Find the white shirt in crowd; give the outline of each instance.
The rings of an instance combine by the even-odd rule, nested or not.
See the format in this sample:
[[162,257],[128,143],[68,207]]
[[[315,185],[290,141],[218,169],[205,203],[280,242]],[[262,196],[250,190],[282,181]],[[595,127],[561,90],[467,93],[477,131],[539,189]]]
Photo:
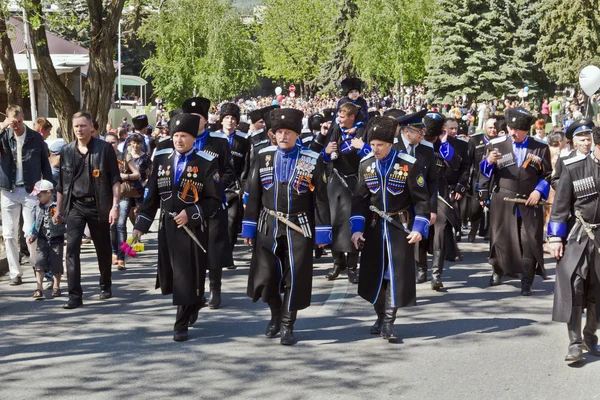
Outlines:
[[24,185],[23,172],[23,158],[22,151],[26,135],[24,132],[21,136],[14,135],[17,143],[17,153],[16,168],[16,172],[15,185]]

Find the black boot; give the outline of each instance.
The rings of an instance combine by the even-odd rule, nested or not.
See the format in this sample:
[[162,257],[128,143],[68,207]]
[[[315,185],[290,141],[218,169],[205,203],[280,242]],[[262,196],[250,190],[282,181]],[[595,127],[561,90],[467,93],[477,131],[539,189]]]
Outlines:
[[417,264],[417,274],[416,283],[419,284],[423,283],[427,281],[427,264]]
[[281,327],[281,315],[282,301],[279,295],[268,301],[268,304],[271,311],[271,319],[267,327],[265,334],[266,337],[271,338],[275,337],[280,331]]
[[281,330],[280,345],[293,345],[297,342],[293,335],[293,326],[296,320],[297,311],[288,311],[290,302],[290,289],[286,287],[286,291],[284,296],[284,300],[281,311]]
[[582,306],[574,306],[572,309],[570,321],[567,326],[568,326],[568,333],[570,342],[567,356],[565,357],[565,361],[570,362],[577,362],[583,360],[583,343],[581,327],[582,321]]
[[221,294],[222,272],[221,268],[213,270],[209,270],[209,281],[210,295],[208,305],[210,309],[216,309],[220,308],[221,304]]
[[481,220],[476,220],[471,222],[471,228],[468,235],[468,241],[469,243],[473,243],[475,241],[478,229],[479,229],[480,221]]
[[385,300],[384,313],[383,320],[381,328],[381,335],[384,339],[391,343],[397,343],[398,337],[394,329],[394,324],[396,317],[397,308],[392,306],[393,302],[393,295],[392,290],[388,289],[386,292]]
[[374,305],[374,309],[377,315],[377,319],[373,326],[369,329],[371,334],[380,335],[382,327],[385,311],[385,295],[386,291],[384,286],[382,286],[379,296],[376,301]]
[[348,279],[350,283],[356,284],[359,282],[358,267],[358,253],[348,253],[346,257],[346,262]]
[[596,307],[595,303],[588,302],[586,309],[586,323],[583,329],[583,334],[584,348],[591,354],[595,356],[600,356],[600,349],[598,349],[598,338],[596,334],[598,323],[597,318]]
[[345,256],[343,252],[332,251],[333,261],[334,259],[333,268],[326,276],[328,280],[335,280],[339,275],[345,268]]
[[523,264],[521,282],[521,296],[532,296],[531,288],[533,281],[535,272],[536,260],[528,258],[523,258]]
[[427,256],[426,243],[425,245],[420,242],[415,247],[415,259],[417,266],[417,276],[416,283],[423,283],[427,281],[427,271],[428,267],[427,262]]
[[432,271],[431,290],[438,290],[444,287],[441,278],[443,270],[444,263],[444,259],[441,250],[434,250],[433,254],[432,263]]

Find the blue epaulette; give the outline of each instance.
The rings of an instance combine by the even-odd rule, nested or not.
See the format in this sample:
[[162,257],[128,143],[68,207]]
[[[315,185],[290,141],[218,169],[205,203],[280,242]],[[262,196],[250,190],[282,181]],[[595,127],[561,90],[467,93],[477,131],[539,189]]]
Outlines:
[[207,153],[204,151],[201,150],[196,153],[196,154],[205,159],[209,161],[213,161],[215,158],[216,157],[212,155]]

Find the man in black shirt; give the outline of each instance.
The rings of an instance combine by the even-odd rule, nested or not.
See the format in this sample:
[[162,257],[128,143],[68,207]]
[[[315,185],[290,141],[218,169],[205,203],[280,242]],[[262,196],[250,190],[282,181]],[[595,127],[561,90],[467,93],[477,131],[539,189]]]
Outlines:
[[101,300],[112,298],[111,281],[111,256],[110,225],[117,223],[121,180],[116,155],[110,144],[92,136],[92,116],[85,112],[78,112],[73,117],[73,127],[77,140],[63,147],[61,152],[59,181],[57,187],[57,211],[53,218],[56,225],[65,215],[67,224],[67,239],[66,262],[68,277],[69,300],[63,308],[72,309],[82,305],[80,250],[85,224],[89,225],[98,260],[100,274]]

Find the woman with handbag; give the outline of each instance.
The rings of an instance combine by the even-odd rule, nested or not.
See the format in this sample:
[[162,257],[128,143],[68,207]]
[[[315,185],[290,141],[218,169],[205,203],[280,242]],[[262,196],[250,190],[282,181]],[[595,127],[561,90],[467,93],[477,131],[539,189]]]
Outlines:
[[[152,161],[147,152],[144,152],[144,148],[143,137],[138,134],[134,134],[129,141],[129,152],[140,174],[140,180],[142,189],[142,193],[148,181],[148,179],[152,170]],[[130,219],[134,225],[137,217],[138,208],[143,201],[143,196],[134,198],[135,203],[130,213]],[[131,218],[133,214],[133,220]]]
[[136,200],[143,198],[143,188],[140,180],[141,176],[138,167],[128,149],[128,145],[134,143],[141,148],[142,139],[139,134],[134,134],[128,138],[125,144],[124,151],[119,159],[119,165],[122,181],[121,188],[121,195],[119,211],[119,217],[116,230],[118,235],[113,235],[112,241],[113,253],[117,248],[117,262],[118,270],[126,270],[125,255],[124,251],[120,247],[122,242],[125,242],[127,238],[127,221],[130,210],[136,205]]

